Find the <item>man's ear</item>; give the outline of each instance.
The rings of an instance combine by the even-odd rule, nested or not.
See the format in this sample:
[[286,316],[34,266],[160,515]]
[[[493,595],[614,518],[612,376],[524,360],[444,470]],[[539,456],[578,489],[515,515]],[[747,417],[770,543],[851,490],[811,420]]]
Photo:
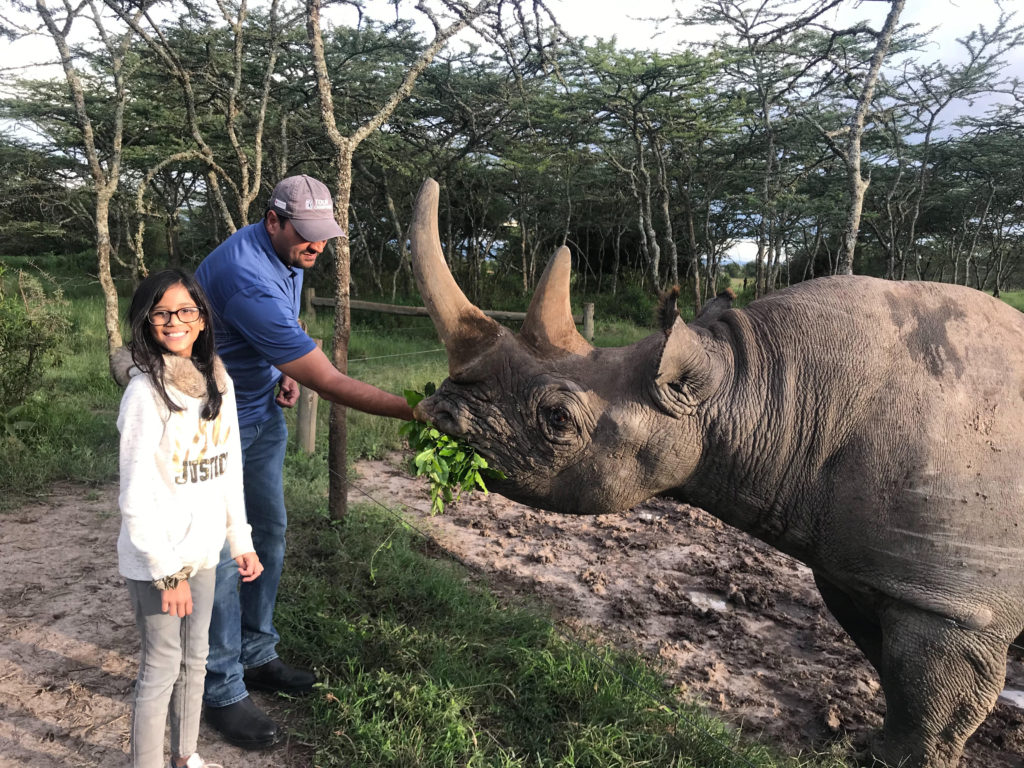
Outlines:
[[269,234],[274,234],[282,229],[283,225],[281,220],[278,216],[276,211],[271,209],[266,212],[264,219],[264,224]]

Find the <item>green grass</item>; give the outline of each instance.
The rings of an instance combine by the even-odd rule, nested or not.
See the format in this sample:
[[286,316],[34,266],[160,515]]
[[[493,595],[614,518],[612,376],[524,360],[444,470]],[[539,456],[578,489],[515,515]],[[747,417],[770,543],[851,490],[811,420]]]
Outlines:
[[[95,297],[70,301],[71,329],[58,363],[46,372],[43,388],[28,397],[27,402],[7,418],[9,428],[0,441],[0,488],[17,493],[36,493],[49,487],[53,482],[65,480],[93,484],[108,480],[116,473],[118,440],[115,421],[121,392],[108,373],[105,336],[102,326],[102,301]],[[13,494],[3,493],[5,504],[14,502]]]
[[[767,748],[745,741],[669,691],[660,675],[637,658],[562,633],[539,606],[502,600],[470,580],[462,567],[435,553],[425,539],[389,510],[379,506],[355,505],[343,521],[331,521],[323,505],[299,508],[291,502],[291,563],[301,560],[303,567],[286,569],[277,617],[287,655],[318,667],[322,681],[312,699],[296,704],[310,719],[301,741],[315,745],[315,766],[381,768],[489,766],[508,768],[649,768],[751,768],[847,765],[838,757],[824,755],[812,761],[780,757]],[[293,473],[292,457],[285,475],[301,484],[306,466]]]
[[1018,290],[1016,291],[1005,291],[1001,292],[1000,297],[1002,300],[1011,306],[1021,311],[1024,311],[1024,290]]

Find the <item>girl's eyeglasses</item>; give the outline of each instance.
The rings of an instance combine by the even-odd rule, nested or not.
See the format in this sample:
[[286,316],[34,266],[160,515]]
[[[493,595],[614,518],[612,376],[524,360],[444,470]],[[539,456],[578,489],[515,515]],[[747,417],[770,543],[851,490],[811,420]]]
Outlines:
[[161,310],[156,310],[149,312],[147,317],[150,324],[157,326],[162,326],[168,324],[172,315],[176,316],[180,322],[187,323],[192,323],[198,320],[201,314],[201,310],[197,307],[183,307],[173,311]]

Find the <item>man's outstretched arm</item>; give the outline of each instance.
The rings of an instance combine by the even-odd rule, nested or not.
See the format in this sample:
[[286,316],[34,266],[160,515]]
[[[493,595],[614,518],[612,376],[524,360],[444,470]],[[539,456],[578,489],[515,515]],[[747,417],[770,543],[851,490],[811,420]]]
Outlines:
[[321,349],[317,348],[290,362],[276,366],[282,373],[317,392],[319,396],[329,401],[368,413],[405,420],[413,420],[413,414],[404,397],[387,392],[372,385],[350,377],[338,371]]

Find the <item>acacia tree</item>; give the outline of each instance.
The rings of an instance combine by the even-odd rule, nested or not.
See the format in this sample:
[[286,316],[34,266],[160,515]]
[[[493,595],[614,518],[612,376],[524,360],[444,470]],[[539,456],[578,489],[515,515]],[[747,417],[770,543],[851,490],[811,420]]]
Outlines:
[[[68,88],[88,167],[94,199],[93,220],[96,236],[96,252],[99,280],[103,291],[105,307],[104,317],[109,360],[122,342],[118,318],[118,300],[110,269],[111,243],[109,223],[111,202],[120,182],[125,108],[127,97],[125,82],[125,58],[132,36],[126,31],[115,33],[109,30],[97,3],[92,0],[75,5],[64,0],[60,12],[55,13],[44,0],[36,0],[35,9],[57,48]],[[94,129],[94,122],[87,103],[80,62],[69,41],[74,25],[79,19],[92,24],[99,42],[113,109],[108,141],[101,146]],[[130,17],[139,15],[137,10]]]
[[[723,56],[732,57],[736,91],[749,93],[753,124],[757,128],[763,148],[758,219],[755,295],[771,289],[769,258],[778,259],[784,231],[783,222],[791,218],[780,207],[780,198],[788,187],[780,163],[787,153],[780,145],[780,124],[804,111],[803,105],[814,103],[835,79],[860,85],[856,107],[843,130],[833,133],[820,129],[847,165],[849,193],[847,222],[856,236],[866,183],[860,175],[860,143],[868,108],[871,104],[881,65],[887,53],[905,0],[890,0],[890,12],[882,32],[874,35],[863,23],[847,29],[833,30],[820,23],[825,13],[839,6],[842,0],[747,1],[707,0],[691,21],[720,25],[729,31],[719,46]],[[835,52],[865,34],[872,34],[877,42],[867,70],[845,67]]]
[[[868,113],[871,108],[882,65],[889,51],[906,0],[891,0],[890,8],[882,29],[876,37],[876,42],[852,117],[840,132],[826,132],[826,137],[846,166],[848,199],[847,216],[839,258],[839,274],[852,274],[855,248],[859,231],[864,199],[870,181],[864,178],[861,171],[861,144]],[[844,147],[837,143],[836,138],[844,137]]]
[[[177,28],[161,22],[157,12],[161,5],[155,2],[145,3],[136,11],[137,4],[128,0],[103,0],[147,46],[178,85],[185,113],[185,124],[206,169],[207,191],[216,206],[229,233],[248,223],[250,206],[261,192],[264,132],[282,37],[287,26],[297,20],[297,15],[282,14],[279,0],[271,0],[267,16],[256,25],[250,24],[247,0],[234,5],[217,0],[216,13],[225,24],[228,45],[227,66],[212,60],[222,54],[214,33],[214,14],[196,0],[177,0],[184,9],[184,18]],[[244,55],[257,28],[267,32],[259,83],[247,81],[246,74],[252,62]],[[202,112],[208,103],[216,106],[220,117],[211,128],[207,124],[210,117]],[[229,147],[219,152],[216,143],[207,136],[211,133],[226,139]],[[197,21],[200,26],[200,39],[192,42],[188,38]],[[229,189],[235,205],[229,205],[223,186]],[[197,80],[204,86],[211,78],[215,81],[208,90],[201,90]],[[244,115],[249,118],[244,127],[240,118]],[[196,156],[190,152],[181,159],[191,159]],[[242,133],[247,129],[252,134],[244,139]],[[149,177],[160,169],[154,166]]]
[[[412,92],[417,80],[431,62],[456,34],[472,25],[492,42],[501,44],[508,39],[500,0],[480,0],[474,5],[457,0],[440,0],[438,8],[423,0],[415,7],[426,16],[433,30],[433,37],[410,65],[404,79],[371,116],[345,135],[339,128],[335,113],[331,73],[327,67],[321,18],[322,0],[306,0],[306,23],[320,103],[321,120],[334,151],[335,178],[334,185],[335,216],[342,229],[348,232],[352,177],[352,160],[355,151],[366,138],[379,129],[395,110]],[[342,373],[346,373],[350,330],[350,244],[346,236],[338,241],[336,258],[335,319],[333,342],[333,362]],[[330,506],[334,517],[343,517],[347,509],[347,474],[346,459],[347,445],[346,408],[332,403],[330,413],[329,457],[330,479]],[[542,0],[531,0],[535,12],[547,12]],[[522,14],[518,1],[512,4],[514,10]],[[441,18],[444,13],[449,14],[449,20]],[[524,21],[522,30],[529,34]]]
[[1013,89],[1013,80],[1002,74],[1007,53],[1024,45],[1024,27],[1014,24],[1012,14],[1001,14],[997,23],[991,30],[981,26],[957,41],[964,53],[961,63],[954,64],[910,62],[892,84],[885,108],[879,116],[886,142],[878,151],[885,158],[892,158],[885,169],[884,188],[875,198],[876,212],[867,222],[886,254],[886,277],[903,279],[910,275],[917,279],[923,278],[917,241],[918,223],[933,179],[936,152],[947,142],[948,126],[943,120],[944,114],[957,101],[973,102],[982,95]]

